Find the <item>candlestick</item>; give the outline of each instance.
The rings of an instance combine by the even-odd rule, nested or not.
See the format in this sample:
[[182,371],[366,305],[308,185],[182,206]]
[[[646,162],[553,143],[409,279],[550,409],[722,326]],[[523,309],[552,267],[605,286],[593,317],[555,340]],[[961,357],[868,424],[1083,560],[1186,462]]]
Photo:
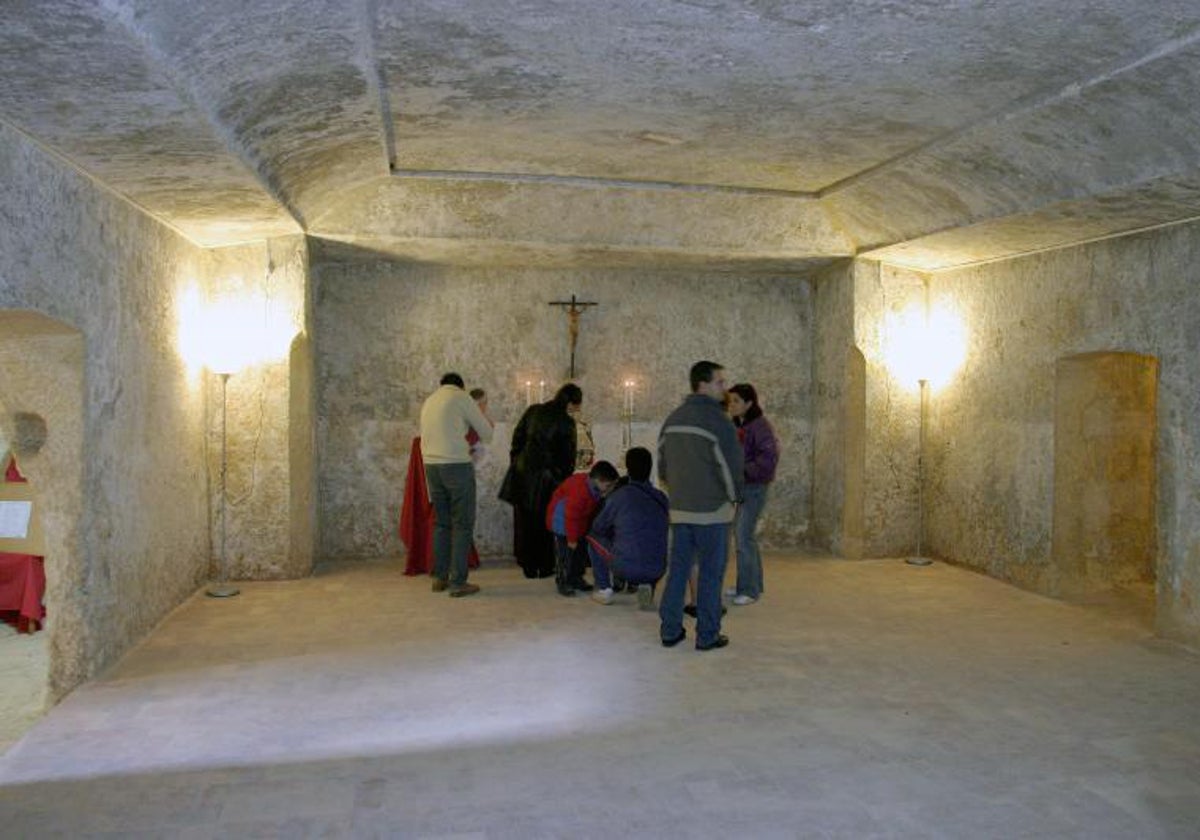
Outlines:
[[622,440],[623,448],[628,449],[632,444],[633,439],[632,426],[632,421],[634,413],[634,390],[635,382],[632,380],[625,380],[623,384],[624,388],[624,402],[622,414],[622,418],[624,422],[622,425]]

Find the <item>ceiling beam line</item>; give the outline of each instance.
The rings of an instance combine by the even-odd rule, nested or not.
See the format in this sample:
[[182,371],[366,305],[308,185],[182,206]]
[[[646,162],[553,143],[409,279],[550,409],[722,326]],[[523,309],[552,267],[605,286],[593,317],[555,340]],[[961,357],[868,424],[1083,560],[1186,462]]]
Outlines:
[[1187,34],[1170,40],[1135,58],[1085,80],[1073,82],[1050,91],[1039,91],[1017,99],[975,121],[956,128],[872,166],[823,187],[814,193],[820,198],[830,197],[865,182],[880,177],[922,155],[949,146],[961,138],[989,125],[996,125],[1077,97],[1084,92],[1196,45],[1200,42],[1200,26]]
[[369,90],[377,103],[385,164],[385,171],[391,172],[395,167],[396,161],[395,132],[385,71],[380,61],[377,47],[378,43],[378,0],[363,0],[359,6],[360,22],[359,57],[361,70],[367,82]]
[[596,189],[626,189],[650,191],[791,198],[801,200],[814,200],[818,195],[808,192],[776,189],[644,180],[615,179],[596,177],[519,173],[446,170],[392,169],[392,176],[400,179],[448,182],[452,181],[508,183],[513,184],[537,184],[578,187]]
[[269,174],[266,162],[243,142],[231,128],[219,119],[214,107],[203,99],[199,91],[154,42],[152,36],[138,22],[130,7],[122,6],[118,8],[113,4],[98,4],[97,10],[129,35],[132,40],[146,55],[184,102],[190,105],[211,128],[215,136],[248,170],[264,189],[296,222],[302,230],[306,227],[304,217],[281,184]]

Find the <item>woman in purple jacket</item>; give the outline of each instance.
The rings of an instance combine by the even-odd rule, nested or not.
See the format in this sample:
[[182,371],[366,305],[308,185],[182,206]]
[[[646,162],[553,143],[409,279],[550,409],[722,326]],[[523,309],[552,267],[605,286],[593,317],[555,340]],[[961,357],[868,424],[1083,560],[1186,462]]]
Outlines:
[[739,383],[728,389],[729,411],[743,447],[745,485],[743,502],[738,508],[734,524],[736,539],[737,581],[733,604],[740,606],[754,604],[761,596],[764,589],[762,559],[756,535],[757,522],[767,500],[769,483],[774,479],[779,456],[778,443],[772,427],[763,414],[755,388],[747,383]]

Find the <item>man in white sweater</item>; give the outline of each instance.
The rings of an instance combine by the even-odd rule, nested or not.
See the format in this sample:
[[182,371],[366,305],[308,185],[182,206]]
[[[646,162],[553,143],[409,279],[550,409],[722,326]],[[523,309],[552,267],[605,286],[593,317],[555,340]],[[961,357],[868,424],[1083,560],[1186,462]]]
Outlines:
[[468,432],[473,429],[482,443],[489,443],[493,433],[491,423],[464,389],[464,380],[456,373],[447,373],[441,378],[440,386],[423,404],[420,417],[421,449],[428,489],[436,520],[433,543],[434,564],[432,589],[435,593],[448,590],[451,597],[474,595],[480,588],[468,582],[468,556],[473,537],[476,502],[475,473],[467,440]]

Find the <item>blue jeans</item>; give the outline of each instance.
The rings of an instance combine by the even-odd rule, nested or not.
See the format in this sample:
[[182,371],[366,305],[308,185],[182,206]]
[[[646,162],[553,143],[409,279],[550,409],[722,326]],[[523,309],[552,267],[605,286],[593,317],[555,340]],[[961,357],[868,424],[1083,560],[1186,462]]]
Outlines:
[[644,564],[634,564],[614,554],[613,546],[604,540],[594,536],[586,537],[587,549],[593,571],[593,577],[596,588],[601,589],[613,588],[612,578],[614,575],[633,585],[649,584],[652,588],[657,585],[660,577],[648,575]]
[[744,488],[743,503],[739,506],[735,519],[736,558],[737,578],[736,590],[738,595],[744,595],[757,599],[764,592],[762,558],[755,531],[758,520],[766,504],[768,493],[768,484],[746,484]]
[[556,560],[556,583],[561,587],[583,580],[587,559],[586,541],[580,540],[573,550],[568,544],[566,535],[554,534],[554,541]]
[[608,589],[612,588],[610,569],[616,559],[612,552],[612,547],[595,536],[586,538],[588,554],[592,565],[594,585],[598,589]]
[[698,564],[696,642],[700,645],[708,645],[715,641],[720,632],[721,618],[721,588],[727,561],[728,524],[701,525],[678,523],[671,525],[672,543],[669,558],[667,580],[660,603],[660,635],[663,640],[676,639],[682,630],[683,607],[688,579],[693,565]]
[[455,586],[466,583],[468,575],[468,556],[473,539],[476,505],[476,487],[474,466],[470,462],[425,465],[426,481],[436,521],[433,540],[434,576]]

